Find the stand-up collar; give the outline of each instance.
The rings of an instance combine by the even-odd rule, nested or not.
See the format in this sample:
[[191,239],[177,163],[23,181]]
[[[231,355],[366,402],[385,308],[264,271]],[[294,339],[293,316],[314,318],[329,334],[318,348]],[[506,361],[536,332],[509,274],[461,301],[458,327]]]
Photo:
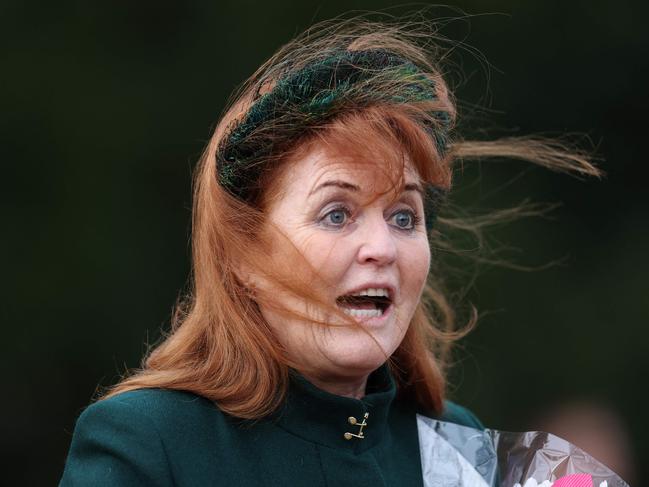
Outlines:
[[[367,393],[361,400],[331,394],[316,387],[297,372],[291,373],[291,382],[285,403],[280,415],[278,423],[284,429],[307,440],[333,448],[348,449],[359,453],[379,443],[386,433],[388,417],[391,405],[396,393],[396,386],[388,367],[385,363],[369,376],[366,389]],[[366,425],[361,428],[364,418]],[[353,435],[364,436],[359,438]]]

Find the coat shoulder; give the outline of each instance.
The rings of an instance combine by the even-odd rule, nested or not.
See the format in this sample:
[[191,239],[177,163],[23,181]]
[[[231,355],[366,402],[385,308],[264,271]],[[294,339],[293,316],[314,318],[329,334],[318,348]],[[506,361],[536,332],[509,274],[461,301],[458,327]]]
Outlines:
[[175,390],[154,388],[146,388],[121,393],[98,401],[90,405],[87,409],[97,408],[106,410],[139,412],[154,420],[164,420],[170,417],[185,417],[192,414],[208,414],[221,413],[217,406],[207,399],[191,392]]
[[155,485],[165,486],[174,484],[172,471],[174,462],[180,456],[192,454],[192,442],[203,441],[200,446],[208,445],[215,435],[206,425],[223,430],[224,414],[210,401],[200,396],[187,392],[158,389],[140,389],[122,393],[97,401],[86,408],[77,421],[63,476],[59,485],[65,487],[79,485],[108,486]]
[[486,429],[482,423],[472,411],[465,407],[448,400],[444,401],[444,402],[444,410],[442,414],[439,418],[441,421],[445,421],[481,430]]
[[116,420],[143,421],[152,425],[163,438],[173,438],[176,434],[181,435],[188,431],[201,429],[208,423],[216,426],[220,424],[225,427],[227,422],[226,416],[212,401],[191,392],[167,389],[151,388],[130,391],[118,394],[98,401],[89,406],[83,414],[109,416]]

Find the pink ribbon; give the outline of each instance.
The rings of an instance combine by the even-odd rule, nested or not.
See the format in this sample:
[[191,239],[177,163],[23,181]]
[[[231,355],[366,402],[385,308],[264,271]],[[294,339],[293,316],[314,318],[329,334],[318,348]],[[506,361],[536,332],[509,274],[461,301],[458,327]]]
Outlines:
[[553,487],[593,487],[592,477],[587,474],[574,474],[559,478],[553,483]]

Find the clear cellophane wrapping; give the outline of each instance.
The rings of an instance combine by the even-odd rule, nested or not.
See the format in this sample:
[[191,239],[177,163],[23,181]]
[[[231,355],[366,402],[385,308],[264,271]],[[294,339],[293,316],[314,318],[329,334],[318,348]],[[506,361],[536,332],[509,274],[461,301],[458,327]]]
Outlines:
[[565,440],[546,432],[509,432],[487,429],[483,431],[418,415],[418,424],[424,487],[619,487],[630,487],[618,475],[584,451]]

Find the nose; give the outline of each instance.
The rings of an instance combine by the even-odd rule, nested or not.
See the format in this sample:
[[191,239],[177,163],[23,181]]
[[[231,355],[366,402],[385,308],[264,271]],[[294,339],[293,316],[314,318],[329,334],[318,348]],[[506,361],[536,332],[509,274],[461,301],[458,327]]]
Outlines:
[[372,263],[382,266],[391,264],[397,259],[397,247],[396,238],[387,223],[381,215],[380,217],[370,219],[364,223],[363,230],[359,232],[361,240],[357,256],[358,261],[363,264]]

